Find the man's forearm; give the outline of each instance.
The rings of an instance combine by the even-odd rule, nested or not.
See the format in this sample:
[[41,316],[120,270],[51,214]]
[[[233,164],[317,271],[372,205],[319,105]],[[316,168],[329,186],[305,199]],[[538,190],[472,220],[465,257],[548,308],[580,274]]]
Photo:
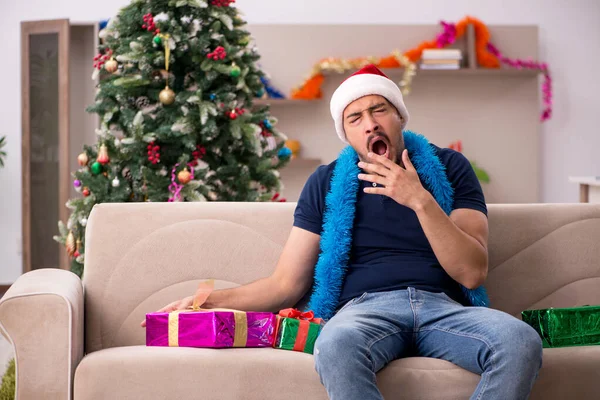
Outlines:
[[428,194],[415,210],[423,230],[440,264],[453,279],[468,288],[475,288],[482,284],[487,272],[487,252],[483,245],[474,238],[462,231],[443,211],[431,195]]
[[217,290],[213,292],[203,306],[209,308],[228,308],[246,311],[264,311],[277,312],[282,309],[294,306],[297,301],[293,295],[279,284],[273,276],[261,279],[246,285],[230,289]]

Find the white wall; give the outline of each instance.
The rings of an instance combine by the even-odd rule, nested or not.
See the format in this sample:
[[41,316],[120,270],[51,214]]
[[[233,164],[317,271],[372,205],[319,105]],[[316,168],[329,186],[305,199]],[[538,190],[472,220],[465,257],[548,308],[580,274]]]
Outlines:
[[[574,202],[578,200],[578,189],[566,179],[571,175],[600,175],[600,159],[594,156],[600,148],[600,137],[593,112],[597,112],[598,104],[596,97],[600,92],[600,80],[597,72],[600,60],[600,2],[593,0],[505,0],[501,1],[479,0],[424,0],[418,1],[364,0],[238,0],[237,4],[249,23],[323,23],[374,24],[437,23],[440,19],[455,21],[468,14],[479,18],[489,24],[534,24],[540,26],[540,58],[549,63],[554,79],[554,118],[543,125],[540,145],[542,154],[542,199],[546,202]],[[20,22],[24,20],[67,18],[76,21],[97,21],[111,16],[129,1],[121,0],[105,0],[100,2],[89,0],[23,0],[17,1],[1,0],[0,24],[3,28],[3,54],[0,70],[4,95],[0,99],[0,134],[8,134],[8,157],[6,167],[0,171],[0,284],[11,283],[21,274],[21,236],[20,85]]]

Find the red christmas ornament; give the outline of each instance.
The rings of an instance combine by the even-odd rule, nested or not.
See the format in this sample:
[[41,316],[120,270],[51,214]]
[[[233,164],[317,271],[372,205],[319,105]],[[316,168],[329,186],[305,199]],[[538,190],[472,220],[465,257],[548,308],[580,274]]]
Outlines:
[[235,2],[235,0],[212,0],[211,3],[213,6],[222,7],[226,7]]
[[192,152],[192,154],[195,160],[200,159],[202,159],[206,153],[206,151],[205,147],[202,146],[198,144],[196,150]]
[[84,189],[83,187],[82,193],[84,197],[88,197],[90,194],[90,192],[88,188],[86,186]]
[[263,122],[260,122],[259,124],[262,129],[261,134],[264,137],[268,137],[272,136],[272,133],[265,127]]
[[94,58],[94,62],[93,66],[99,70],[102,69],[102,68],[106,61],[107,61],[111,58],[112,54],[112,50],[109,49],[108,48],[104,54],[100,53],[95,56]]
[[243,115],[244,114],[246,110],[244,109],[236,108],[228,112],[226,112],[226,115],[229,116],[230,119],[235,120],[239,115]]
[[160,30],[156,28],[156,26],[153,17],[151,13],[149,13],[143,16],[144,25],[143,23],[142,28],[143,29],[153,32],[156,34],[160,33]]
[[73,257],[77,258],[77,256],[78,258],[80,254],[78,250],[76,250],[73,255]]
[[200,145],[197,145],[196,150],[192,152],[193,159],[189,164],[189,165],[194,167],[198,165],[198,159],[202,159],[205,156],[206,152],[206,148]]
[[275,193],[271,199],[272,202],[285,202],[288,201],[284,198],[282,196],[281,198],[279,193]]
[[227,54],[225,50],[222,46],[218,46],[213,52],[207,54],[207,58],[215,60],[223,60],[226,56]]
[[159,150],[160,152],[160,146],[155,144],[155,142],[151,142],[153,143],[148,144],[147,148],[148,160],[154,165],[160,162],[160,155]]

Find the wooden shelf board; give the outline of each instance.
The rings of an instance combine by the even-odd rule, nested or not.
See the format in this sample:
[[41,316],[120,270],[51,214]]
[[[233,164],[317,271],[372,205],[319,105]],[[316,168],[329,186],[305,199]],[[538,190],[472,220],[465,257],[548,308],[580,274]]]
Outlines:
[[[534,77],[540,74],[540,72],[526,69],[516,69],[500,68],[496,69],[480,68],[463,68],[451,70],[423,70],[418,68],[416,74],[416,78],[432,76],[446,76],[450,77],[465,76],[500,77]],[[257,106],[261,105],[278,106],[289,106],[315,104],[321,99],[312,100],[292,99],[287,98],[281,99],[261,99],[253,99],[253,105]],[[395,78],[403,73],[404,69],[400,68],[388,68],[382,70],[386,75]],[[324,75],[331,75],[336,74],[333,72],[325,72]]]
[[455,70],[426,70],[418,69],[416,76],[417,78],[421,75],[426,76],[459,76],[463,75],[472,76],[512,76],[531,77],[536,76],[541,72],[522,69],[523,70],[515,69],[505,69],[501,68],[497,69],[479,68],[462,68]]
[[304,158],[300,157],[290,160],[290,162],[283,168],[306,168],[308,167],[313,168],[322,164],[322,163],[321,159],[313,158]]
[[312,100],[290,99],[287,98],[283,99],[270,99],[272,98],[264,99],[253,99],[253,105],[268,105],[272,106],[281,105],[300,105],[313,104],[319,101],[317,100]]
[[[484,68],[463,68],[446,70],[442,69],[438,70],[420,69],[417,65],[416,78],[424,76],[487,76],[491,77],[500,76],[509,76],[530,77],[537,76],[541,72],[524,69],[500,68],[496,69]],[[395,78],[400,76],[404,73],[404,68],[385,68],[381,70],[387,75]],[[331,75],[336,74],[335,72],[325,72],[324,75]],[[350,71],[344,74],[350,74]]]

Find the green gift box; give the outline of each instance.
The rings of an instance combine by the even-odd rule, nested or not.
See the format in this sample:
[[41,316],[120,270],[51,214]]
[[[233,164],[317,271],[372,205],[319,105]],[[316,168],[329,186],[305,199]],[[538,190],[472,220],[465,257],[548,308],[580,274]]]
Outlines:
[[576,346],[595,345],[600,344],[600,306],[581,306],[583,307],[565,308],[553,308],[537,310],[527,310],[522,312],[522,320],[534,328],[538,333],[542,339],[544,348]]
[[274,346],[276,348],[313,354],[315,343],[321,329],[322,320],[318,318],[314,318],[312,311],[306,312],[301,312],[295,309],[286,309],[281,311],[277,317],[277,327]]

